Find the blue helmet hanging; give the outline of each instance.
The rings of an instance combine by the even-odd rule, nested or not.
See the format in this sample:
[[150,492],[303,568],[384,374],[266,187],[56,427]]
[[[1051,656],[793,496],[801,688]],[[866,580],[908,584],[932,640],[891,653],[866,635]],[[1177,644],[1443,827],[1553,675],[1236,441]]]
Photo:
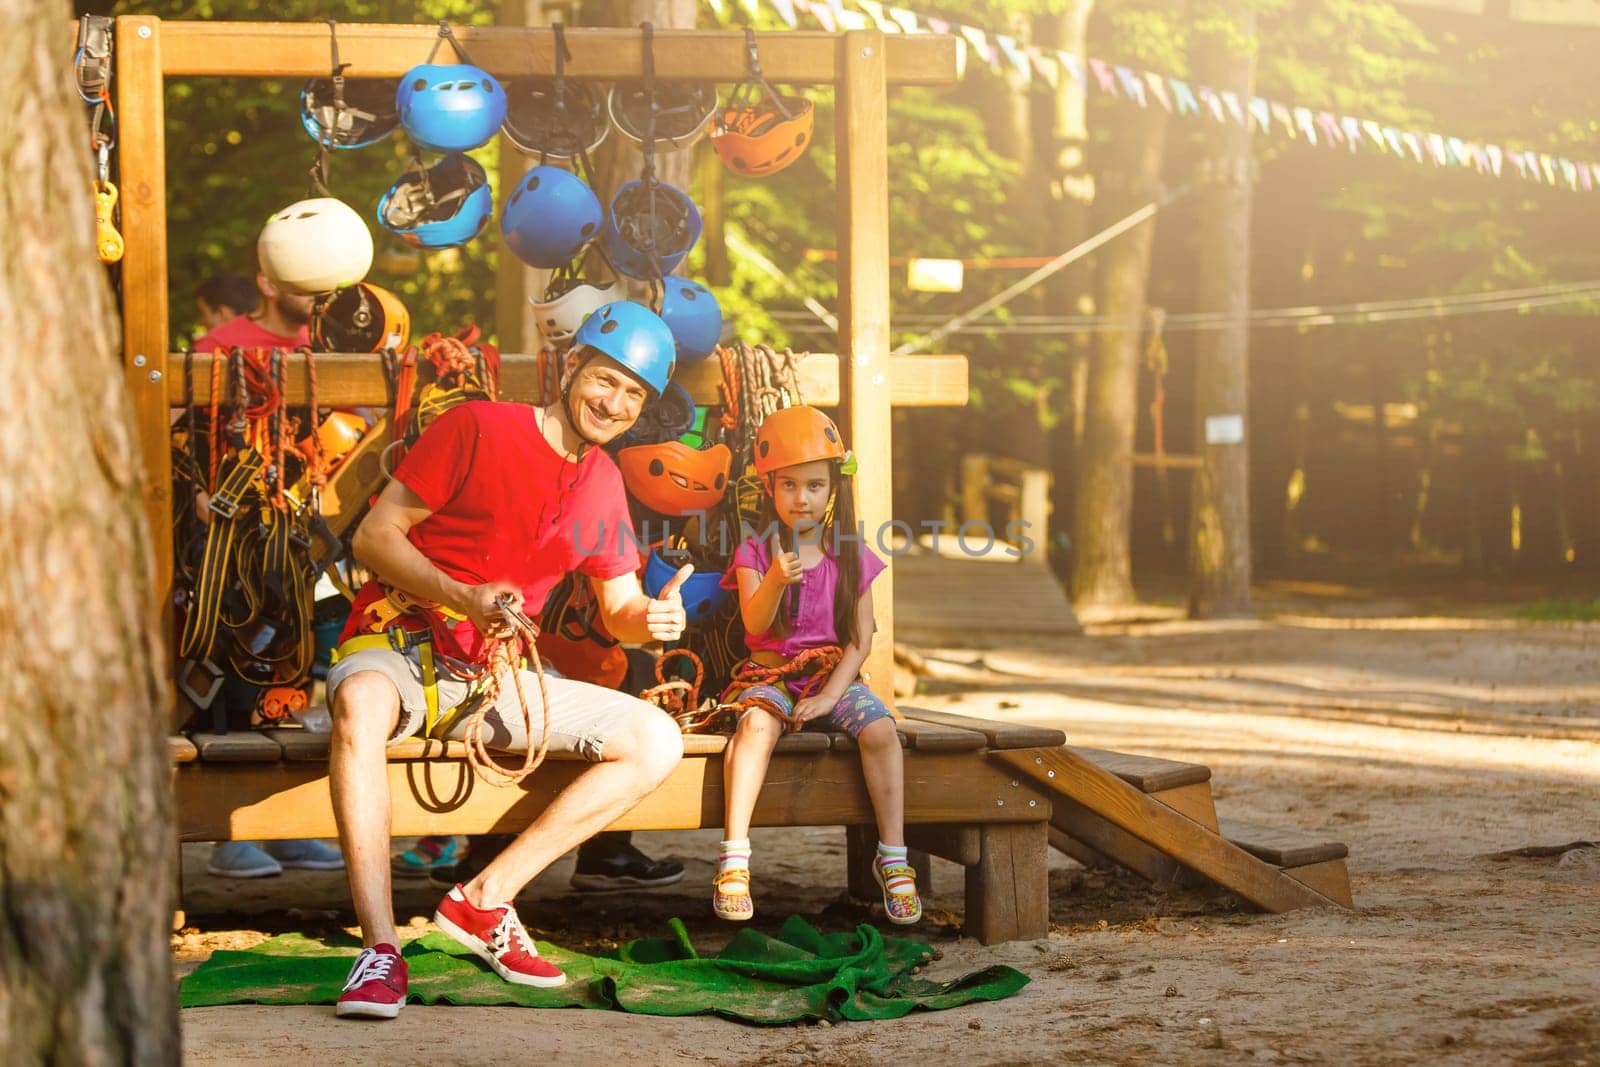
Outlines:
[[686,363],[696,362],[708,356],[715,348],[720,338],[723,320],[719,304],[709,289],[697,282],[672,275],[664,279],[664,291],[660,315],[671,330],[676,341],[680,361]]
[[[697,571],[680,586],[680,594],[689,626],[703,622],[711,617],[726,600],[731,591],[722,587],[722,571]],[[642,584],[647,595],[654,598],[680,568],[661,556],[660,549],[653,550],[645,566]]]
[[504,203],[501,219],[501,230],[508,248],[531,267],[550,269],[564,266],[573,261],[599,232],[603,218],[601,206],[592,189],[575,174],[555,166],[536,166],[524,176]]
[[589,347],[613,359],[640,380],[658,397],[666,388],[676,362],[676,345],[670,330],[660,317],[646,307],[630,301],[618,301],[606,305],[593,312],[578,329],[574,339],[574,345]]
[[380,224],[409,244],[426,249],[439,249],[461,245],[475,237],[493,215],[492,195],[484,168],[470,156],[457,154],[447,156],[427,170],[426,177],[416,170],[406,173],[386,192],[378,207],[377,216]]
[[395,97],[401,125],[412,143],[424,149],[441,153],[462,152],[481,147],[496,135],[505,117],[507,104],[505,93],[496,79],[486,71],[467,63],[451,64],[425,63],[412,68],[401,80]]
[[601,235],[601,247],[615,271],[636,279],[647,280],[668,275],[687,255],[701,234],[702,222],[699,211],[687,195],[673,185],[639,179],[621,185],[612,201],[610,213]]

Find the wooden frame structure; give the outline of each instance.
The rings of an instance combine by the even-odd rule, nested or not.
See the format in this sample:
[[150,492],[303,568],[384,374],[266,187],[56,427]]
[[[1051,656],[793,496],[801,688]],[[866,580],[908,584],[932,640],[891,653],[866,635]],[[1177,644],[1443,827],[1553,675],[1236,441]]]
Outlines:
[[[872,457],[890,457],[890,406],[895,400],[965,402],[965,362],[951,356],[916,362],[917,373],[894,374],[888,352],[887,88],[891,84],[941,84],[955,80],[955,42],[948,37],[856,30],[843,33],[793,32],[758,35],[764,72],[771,82],[833,84],[838,95],[839,352],[836,379],[824,358],[811,367],[821,403],[837,399],[853,449]],[[152,531],[161,624],[170,613],[172,576],[171,469],[167,443],[169,409],[183,394],[170,372],[163,86],[167,76],[312,77],[326,75],[328,31],[315,24],[165,21],[151,16],[123,16],[115,24],[123,229],[127,244],[122,301],[125,367],[144,459],[144,497]],[[738,31],[660,31],[654,36],[654,73],[661,79],[738,82],[746,75],[744,35]],[[437,38],[436,27],[350,23],[339,26],[340,56],[355,77],[397,77],[423,59]],[[546,27],[464,27],[456,35],[480,65],[501,76],[553,74],[554,32]],[[568,78],[606,80],[639,76],[642,58],[641,35],[633,29],[568,29]],[[375,356],[320,360],[327,403],[383,403],[382,382]],[[892,699],[893,588],[891,568],[872,587],[880,633],[867,669],[873,688]],[[889,463],[866,463],[857,479],[858,513],[870,530],[891,518]],[[531,399],[532,356],[507,356],[509,397]]]

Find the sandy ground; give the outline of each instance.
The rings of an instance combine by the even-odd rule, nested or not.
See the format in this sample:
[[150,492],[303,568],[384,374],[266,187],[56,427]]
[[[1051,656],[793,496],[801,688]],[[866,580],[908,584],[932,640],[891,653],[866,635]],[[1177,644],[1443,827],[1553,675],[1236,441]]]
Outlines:
[[[409,1006],[393,1024],[338,1022],[328,1007],[191,1009],[183,1013],[185,1057],[193,1064],[260,1064],[302,1056],[317,1064],[394,1063],[1035,1063],[1600,1064],[1600,848],[1548,849],[1549,855],[1504,856],[1514,850],[1600,840],[1600,624],[1518,623],[1449,595],[1400,603],[1333,587],[1281,584],[1263,591],[1260,622],[1192,624],[1152,611],[1145,621],[1104,622],[1078,638],[998,649],[921,649],[930,670],[917,701],[926,706],[1061,727],[1075,743],[1191,759],[1210,764],[1220,811],[1256,823],[1325,830],[1348,843],[1357,911],[1254,915],[1220,892],[1153,890],[1132,876],[1086,870],[1053,853],[1050,937],[989,948],[961,935],[961,871],[937,860],[922,934],[943,950],[929,977],[952,976],[998,961],[1019,967],[1034,980],[1017,998],[885,1023],[758,1028],[710,1018],[658,1019],[599,1012]],[[586,949],[659,932],[666,916],[683,916],[702,951],[726,941],[706,902],[716,831],[639,835],[647,851],[683,857],[689,872],[681,885],[648,893],[584,896],[569,891],[570,858],[544,874],[521,900],[535,936]],[[218,947],[240,947],[282,930],[326,931],[351,921],[342,876],[299,872],[259,882],[229,882],[204,875],[208,845],[185,848],[187,929],[173,940],[180,975]],[[771,928],[793,910],[835,929],[872,917],[842,895],[844,840],[840,830],[771,830],[755,834],[758,924]],[[403,884],[397,891],[400,918],[421,933],[438,894]]]

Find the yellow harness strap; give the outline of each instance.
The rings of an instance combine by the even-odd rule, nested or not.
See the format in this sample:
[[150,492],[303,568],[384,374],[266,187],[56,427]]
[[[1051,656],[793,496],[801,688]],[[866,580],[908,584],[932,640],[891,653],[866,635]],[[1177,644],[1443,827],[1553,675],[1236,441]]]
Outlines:
[[[431,640],[426,631],[410,632],[400,627],[393,627],[389,631],[354,635],[343,642],[331,652],[331,663],[338,663],[341,659],[358,652],[371,649],[385,649],[403,652],[410,646],[418,646],[422,685],[425,696],[424,736],[434,737],[441,720],[438,697],[437,675]],[[457,705],[446,710],[441,732],[450,728],[458,718],[464,705]]]

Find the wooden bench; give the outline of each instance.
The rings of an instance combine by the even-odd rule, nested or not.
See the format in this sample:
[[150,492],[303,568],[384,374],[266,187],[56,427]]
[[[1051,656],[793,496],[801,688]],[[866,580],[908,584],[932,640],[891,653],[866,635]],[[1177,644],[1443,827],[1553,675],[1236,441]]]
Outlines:
[[[990,731],[917,719],[915,709],[903,709],[910,717],[898,725],[906,756],[906,816],[909,844],[966,866],[966,930],[986,943],[1043,937],[1048,932],[1047,829],[1051,808],[1049,794],[989,757],[996,751],[1058,746],[1066,740],[1060,731],[992,724]],[[326,765],[328,736],[302,730],[282,729],[218,734],[196,732],[171,738],[181,841],[250,840],[336,836]],[[466,763],[462,745],[412,739],[390,748],[388,766],[395,836],[521,831],[587,764],[576,758],[553,756],[522,787],[497,788],[478,781]],[[754,826],[851,826],[847,859],[852,890],[871,899],[877,890],[864,882],[873,818],[853,739],[845,734],[806,732],[780,738],[753,819]],[[719,827],[723,818],[722,735],[686,735],[684,759],[656,792],[610,827],[621,830],[659,830]]]

